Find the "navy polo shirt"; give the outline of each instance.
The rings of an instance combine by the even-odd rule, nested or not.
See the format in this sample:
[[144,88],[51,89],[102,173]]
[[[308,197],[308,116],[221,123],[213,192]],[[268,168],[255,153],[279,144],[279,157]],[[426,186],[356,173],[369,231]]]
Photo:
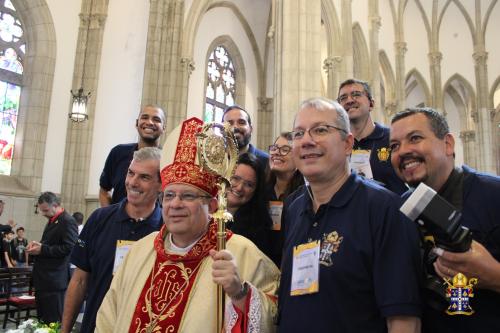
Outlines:
[[[386,318],[392,316],[420,316],[421,309],[419,292],[420,258],[416,226],[401,215],[398,210],[401,199],[393,193],[372,182],[362,178],[355,174],[351,174],[348,179],[327,204],[321,205],[316,213],[312,210],[311,200],[305,188],[295,193],[286,201],[284,215],[286,229],[279,296],[279,333],[309,332],[386,332]],[[321,239],[320,261],[319,270],[319,293],[297,296],[290,296],[293,256],[293,246]],[[327,236],[331,235],[336,232],[340,241],[336,246],[328,246]]]
[[389,154],[379,154],[384,148],[389,152],[390,129],[375,122],[375,127],[372,133],[368,136],[360,140],[354,140],[353,150],[370,150],[370,164],[374,180],[380,182],[383,186],[397,194],[400,195],[409,189],[400,178],[396,174],[391,163]]
[[256,148],[251,144],[249,144],[248,154],[249,153],[250,153],[254,155],[256,157],[260,164],[262,168],[262,170],[265,170],[267,166],[269,161],[269,157],[268,153],[265,152]]
[[136,241],[161,228],[162,223],[161,208],[158,201],[152,214],[144,220],[136,221],[130,218],[125,211],[126,198],[119,203],[98,209],[92,213],[84,227],[72,252],[71,261],[74,265],[90,274],[87,286],[87,294],[85,311],[81,328],[81,332],[93,332],[95,327],[96,314],[111,283],[117,240],[127,240]]
[[114,147],[110,152],[106,160],[105,165],[100,177],[100,187],[108,191],[113,190],[111,204],[117,203],[127,196],[125,185],[125,181],[128,169],[133,157],[134,152],[138,149],[138,143],[130,143],[128,144],[121,144]]
[[[471,230],[473,239],[482,244],[496,260],[500,262],[500,207],[499,203],[500,193],[500,177],[477,172],[466,165],[462,166],[463,177],[462,184],[451,184],[452,188],[448,189],[447,193],[441,193],[448,201],[453,202],[450,196],[461,188],[463,193],[462,200],[462,214],[461,223]],[[476,288],[474,290],[474,296],[470,301],[471,306],[475,313],[470,316],[449,316],[426,305],[422,322],[423,326],[423,332],[429,333],[440,332],[479,333],[500,332],[500,293],[485,289]],[[405,197],[411,193],[407,192]]]

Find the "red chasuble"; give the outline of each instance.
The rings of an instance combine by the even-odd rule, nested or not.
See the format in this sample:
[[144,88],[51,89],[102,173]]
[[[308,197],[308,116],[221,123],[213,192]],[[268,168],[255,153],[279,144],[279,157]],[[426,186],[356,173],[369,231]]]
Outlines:
[[[216,240],[217,224],[212,222],[209,226],[208,231],[193,247],[188,253],[183,256],[165,253],[164,240],[167,232],[165,224],[161,229],[154,241],[154,247],[157,254],[156,260],[151,273],[146,281],[136,306],[129,331],[130,333],[147,332],[169,332],[174,333],[178,332],[181,321],[189,296],[200,266],[204,258],[209,256],[209,249],[216,249]],[[233,234],[228,230],[226,240]]]

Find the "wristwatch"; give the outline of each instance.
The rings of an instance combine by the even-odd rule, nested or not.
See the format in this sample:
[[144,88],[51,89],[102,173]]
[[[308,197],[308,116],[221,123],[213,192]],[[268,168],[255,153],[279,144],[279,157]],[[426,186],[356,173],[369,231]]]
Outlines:
[[247,296],[249,288],[248,284],[246,281],[242,283],[241,289],[239,293],[230,298],[236,301],[237,301],[241,300]]

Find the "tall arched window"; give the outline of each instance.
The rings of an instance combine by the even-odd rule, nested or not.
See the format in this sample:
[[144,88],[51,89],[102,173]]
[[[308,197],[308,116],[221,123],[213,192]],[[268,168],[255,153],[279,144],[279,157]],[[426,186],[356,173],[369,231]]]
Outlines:
[[26,48],[23,29],[15,8],[10,0],[1,0],[0,3],[0,175],[10,175],[13,154],[19,107],[23,69],[23,64]]
[[224,108],[235,103],[236,85],[235,68],[230,55],[225,47],[221,45],[217,45],[209,56],[207,68],[207,76],[206,103],[204,117],[204,122],[219,121],[222,119],[222,115]]

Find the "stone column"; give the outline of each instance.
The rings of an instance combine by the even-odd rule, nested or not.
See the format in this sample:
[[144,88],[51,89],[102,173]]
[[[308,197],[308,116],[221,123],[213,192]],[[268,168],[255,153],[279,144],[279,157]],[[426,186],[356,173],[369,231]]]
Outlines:
[[191,58],[183,58],[181,54],[182,42],[182,33],[184,13],[184,0],[150,0],[149,26],[148,30],[142,104],[158,104],[163,107],[167,114],[167,134],[185,118],[187,103],[187,91],[189,75],[194,69],[194,64]]
[[395,75],[396,85],[395,89],[396,99],[396,111],[403,110],[407,104],[405,99],[406,95],[405,90],[405,74],[406,76],[405,67],[405,54],[407,50],[407,45],[404,41],[394,42],[395,52]]
[[[94,8],[90,8],[90,0],[83,0],[82,5],[82,12],[80,16],[80,23],[75,62],[75,68],[72,85],[76,90],[80,87],[83,74],[84,74],[83,88],[86,92],[91,91],[92,95],[87,106],[89,119],[81,124],[68,120],[62,183],[62,198],[65,208],[69,211],[86,211],[86,204],[85,199],[88,187],[88,183],[91,153],[95,106],[101,55],[103,33],[107,14],[108,0],[94,1]],[[68,107],[71,108],[71,100]],[[90,29],[87,33],[90,22]]]
[[476,148],[475,131],[471,130],[465,130],[461,131],[459,136],[462,141],[463,146],[464,158],[464,163],[474,168],[477,168],[477,163],[479,152]]
[[340,80],[338,81],[343,81],[347,79],[352,78],[354,74],[353,38],[352,27],[353,29],[352,20],[352,0],[341,0],[341,16],[340,14],[341,22],[342,35],[341,39],[342,43],[343,59],[343,64],[342,69],[339,74]]
[[283,130],[291,128],[294,116],[298,109],[300,102],[307,98],[319,96],[321,91],[320,87],[321,39],[321,0],[276,0],[276,23],[275,46],[275,65],[274,94],[275,124],[274,133],[278,133]]
[[476,50],[473,54],[475,68],[477,99],[477,120],[478,138],[479,156],[477,168],[482,171],[494,173],[496,172],[496,168],[494,156],[494,148],[492,144],[494,140],[492,128],[493,119],[490,111],[488,107],[488,94],[489,90],[488,85],[488,80],[487,63],[488,53],[485,51],[484,46],[476,46]]
[[257,126],[258,130],[257,142],[257,146],[265,151],[268,146],[272,143],[274,139],[279,133],[273,133],[273,99],[265,97],[257,97],[258,103],[258,123],[253,126]]
[[440,63],[442,59],[442,53],[438,51],[433,51],[428,54],[430,65],[431,87],[432,92],[431,99],[432,106],[440,112],[442,112],[443,108],[443,97],[441,83],[441,70]]
[[327,96],[328,98],[336,100],[338,93],[339,79],[339,75],[340,65],[342,61],[342,56],[335,56],[327,58],[323,61],[323,70],[326,72],[328,80],[327,85]]
[[373,0],[368,2],[369,4],[369,37],[370,59],[370,78],[371,76],[370,85],[375,102],[374,106],[371,112],[372,113],[372,117],[376,122],[386,123],[386,118],[382,111],[381,99],[380,78],[379,46],[379,33],[381,25],[381,18],[379,15],[378,0]]

